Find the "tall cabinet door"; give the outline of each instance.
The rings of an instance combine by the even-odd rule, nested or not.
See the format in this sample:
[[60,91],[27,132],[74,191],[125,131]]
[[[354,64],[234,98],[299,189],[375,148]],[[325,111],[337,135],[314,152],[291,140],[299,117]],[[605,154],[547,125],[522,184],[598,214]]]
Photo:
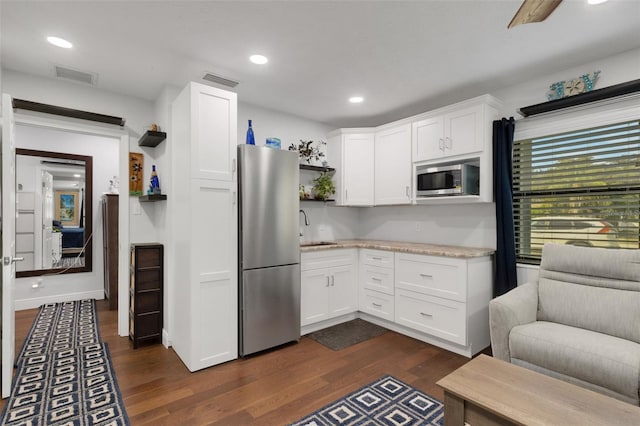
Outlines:
[[372,132],[371,134],[348,134],[344,135],[343,154],[344,159],[342,164],[344,181],[342,199],[344,205],[357,206],[372,206],[374,202],[374,136]]
[[377,132],[375,136],[375,205],[406,204],[411,203],[411,124],[407,123]]
[[193,208],[191,212],[192,228],[191,240],[192,248],[192,290],[191,305],[195,308],[192,312],[194,324],[194,343],[193,364],[194,370],[204,368],[237,358],[238,349],[237,272],[237,205],[235,197],[235,186],[232,182],[201,180],[192,182],[192,192]]
[[230,97],[230,92],[198,84],[191,84],[191,104],[192,110],[191,123],[193,136],[191,154],[191,167],[192,178],[232,181],[235,179],[237,135],[237,104],[235,96]]

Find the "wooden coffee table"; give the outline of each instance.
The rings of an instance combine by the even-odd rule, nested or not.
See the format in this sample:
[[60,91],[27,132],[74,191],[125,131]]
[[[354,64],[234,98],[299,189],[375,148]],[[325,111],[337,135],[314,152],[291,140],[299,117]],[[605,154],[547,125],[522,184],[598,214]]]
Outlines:
[[640,407],[635,406],[606,396],[485,355],[480,355],[436,383],[445,390],[445,426],[463,425],[467,423],[473,426],[482,425],[599,425],[640,425]]

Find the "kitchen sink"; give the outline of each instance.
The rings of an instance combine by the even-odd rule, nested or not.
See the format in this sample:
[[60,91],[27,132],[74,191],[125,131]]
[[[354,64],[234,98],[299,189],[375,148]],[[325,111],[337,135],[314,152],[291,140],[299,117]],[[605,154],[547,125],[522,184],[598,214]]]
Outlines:
[[310,247],[321,246],[335,245],[339,244],[335,242],[321,241],[317,241],[315,242],[308,242],[300,243],[300,246],[303,247]]

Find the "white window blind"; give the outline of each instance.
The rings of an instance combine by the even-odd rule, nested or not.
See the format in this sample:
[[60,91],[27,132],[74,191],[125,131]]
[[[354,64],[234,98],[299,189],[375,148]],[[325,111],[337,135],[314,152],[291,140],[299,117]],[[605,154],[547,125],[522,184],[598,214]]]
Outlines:
[[514,196],[514,212],[517,258],[522,262],[538,263],[544,242],[611,248],[639,248],[640,180],[640,120],[631,120],[596,127],[544,136],[517,140],[514,144],[513,162]]

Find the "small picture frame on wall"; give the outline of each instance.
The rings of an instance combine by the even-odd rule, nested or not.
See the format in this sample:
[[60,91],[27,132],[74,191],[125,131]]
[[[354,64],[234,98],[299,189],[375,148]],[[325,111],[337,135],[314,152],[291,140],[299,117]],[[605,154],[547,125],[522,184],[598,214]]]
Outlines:
[[64,226],[78,226],[79,222],[79,191],[55,191],[55,220],[59,221]]
[[129,196],[143,196],[143,184],[144,162],[144,157],[143,153],[130,152],[129,157]]

